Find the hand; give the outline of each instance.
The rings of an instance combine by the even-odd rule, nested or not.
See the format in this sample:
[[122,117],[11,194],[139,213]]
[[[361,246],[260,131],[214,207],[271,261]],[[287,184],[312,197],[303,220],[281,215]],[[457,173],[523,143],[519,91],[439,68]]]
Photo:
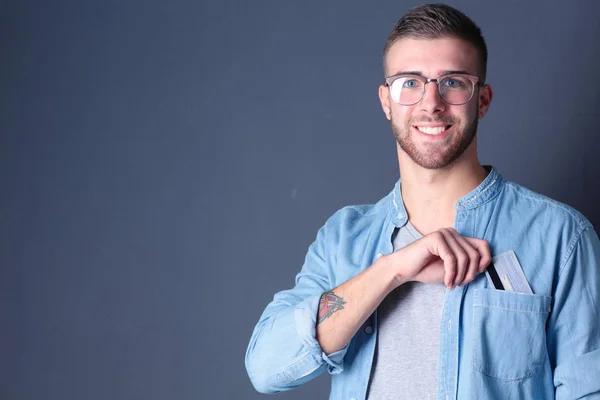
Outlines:
[[461,286],[470,282],[475,278],[477,272],[483,273],[491,261],[491,255],[488,243],[484,240],[462,236],[452,228],[444,228],[432,233],[389,255],[385,256],[385,261],[393,268],[397,268],[396,279],[399,285],[409,281],[418,281],[426,283],[443,283],[451,290],[457,286]]

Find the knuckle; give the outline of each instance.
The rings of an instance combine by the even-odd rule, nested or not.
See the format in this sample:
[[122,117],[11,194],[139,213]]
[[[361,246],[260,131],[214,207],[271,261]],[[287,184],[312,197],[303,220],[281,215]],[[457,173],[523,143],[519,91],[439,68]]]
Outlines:
[[473,264],[479,264],[481,257],[479,253],[475,251],[476,252],[474,252],[470,254],[470,258]]
[[456,266],[457,261],[456,257],[452,254],[449,254],[446,258],[447,263],[452,267]]
[[482,258],[486,265],[490,263],[492,260],[491,256],[489,254],[485,254]]
[[457,258],[458,262],[461,266],[465,266],[467,263],[469,259],[465,251],[460,251],[458,252],[457,253]]

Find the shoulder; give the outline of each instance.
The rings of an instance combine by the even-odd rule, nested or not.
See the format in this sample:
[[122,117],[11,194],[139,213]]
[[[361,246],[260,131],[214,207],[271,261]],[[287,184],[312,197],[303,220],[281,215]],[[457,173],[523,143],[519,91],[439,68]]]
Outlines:
[[391,193],[376,203],[371,204],[349,205],[343,207],[339,209],[328,219],[327,224],[334,226],[339,226],[347,229],[353,227],[372,223],[372,222],[385,219],[389,213],[389,209],[391,203],[390,199]]
[[583,230],[589,228],[593,228],[591,222],[579,211],[573,207],[527,188],[514,182],[506,181],[502,196],[502,200],[515,208],[515,211],[521,213],[532,213],[536,215],[538,220],[544,219],[550,219],[555,223],[565,224],[570,227],[576,230]]
[[357,236],[363,234],[377,226],[381,226],[389,215],[392,204],[392,192],[376,203],[368,204],[363,204],[347,205],[339,209],[332,215],[327,220],[321,229],[322,233],[332,239],[339,239],[343,236]]

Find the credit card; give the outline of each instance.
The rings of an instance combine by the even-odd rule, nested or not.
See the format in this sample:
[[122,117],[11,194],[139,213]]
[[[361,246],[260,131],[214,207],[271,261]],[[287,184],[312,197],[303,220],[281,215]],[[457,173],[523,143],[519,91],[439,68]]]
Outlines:
[[514,252],[512,250],[493,257],[492,262],[488,267],[486,271],[486,275],[490,284],[496,289],[528,294],[533,294],[526,277],[522,269]]

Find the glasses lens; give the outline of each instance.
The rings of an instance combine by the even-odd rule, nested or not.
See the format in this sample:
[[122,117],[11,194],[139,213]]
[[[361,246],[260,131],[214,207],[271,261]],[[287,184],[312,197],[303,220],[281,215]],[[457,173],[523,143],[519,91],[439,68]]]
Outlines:
[[459,104],[463,104],[469,101],[472,95],[474,88],[473,82],[468,78],[461,76],[447,76],[439,81],[439,89],[441,97],[448,103],[457,105]]
[[397,103],[403,105],[411,105],[416,103],[421,99],[424,88],[424,81],[418,77],[404,76],[393,81],[391,88],[391,98]]
[[[439,92],[443,100],[450,104],[458,105],[467,103],[471,99],[474,89],[474,83],[469,79],[460,75],[450,75],[439,80]],[[419,76],[402,76],[392,82],[390,90],[392,99],[397,103],[401,105],[413,105],[420,101],[423,95],[425,83],[425,79]]]

